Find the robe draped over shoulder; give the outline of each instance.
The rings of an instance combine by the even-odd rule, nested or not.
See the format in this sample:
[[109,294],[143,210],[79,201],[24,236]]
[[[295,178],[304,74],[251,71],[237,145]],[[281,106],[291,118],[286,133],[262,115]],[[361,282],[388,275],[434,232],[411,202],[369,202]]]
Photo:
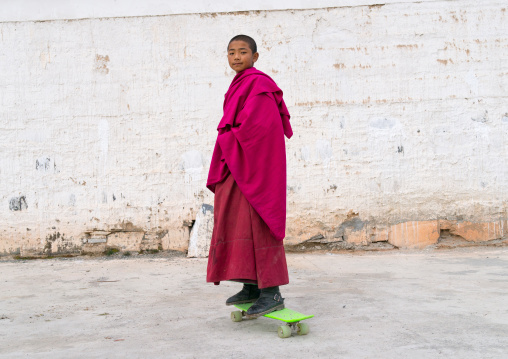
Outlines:
[[285,236],[286,210],[286,159],[284,134],[288,139],[293,135],[289,120],[290,116],[283,99],[283,92],[268,75],[254,68],[249,68],[237,74],[233,80],[225,96],[224,105],[224,114],[218,126],[218,135],[211,162],[207,183],[207,187],[214,193],[217,184],[225,180],[230,172],[240,190],[250,204],[270,229],[270,233],[278,240],[282,240]]

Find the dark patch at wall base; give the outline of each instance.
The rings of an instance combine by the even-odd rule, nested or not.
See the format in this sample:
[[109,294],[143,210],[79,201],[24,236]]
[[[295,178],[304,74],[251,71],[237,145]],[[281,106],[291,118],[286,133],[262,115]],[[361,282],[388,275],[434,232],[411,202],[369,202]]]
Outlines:
[[56,233],[51,235],[46,236],[45,245],[43,250],[43,254],[48,255],[52,254],[52,246],[55,241],[61,236],[59,232]]
[[334,236],[335,238],[339,238],[344,237],[344,236],[349,228],[350,231],[358,231],[363,229],[367,223],[367,222],[363,221],[355,214],[353,214],[345,221],[340,225],[335,235]]
[[356,251],[382,251],[397,250],[398,248],[386,242],[382,242],[372,243],[368,245],[359,245],[341,240],[339,241],[323,243],[308,240],[302,243],[294,245],[285,245],[285,250],[288,252],[318,252],[322,251],[329,252]]
[[44,247],[42,251],[42,256],[49,256],[54,257],[67,256],[71,255],[72,256],[77,255],[81,253],[81,247],[76,244],[73,238],[66,238],[65,235],[59,232],[55,232],[46,236],[45,241]]
[[105,252],[107,248],[106,243],[84,243],[82,247],[82,252],[80,252],[84,255],[101,255]]
[[154,233],[145,233],[145,234],[141,242],[140,248],[140,252],[149,251],[159,251],[163,249],[162,246],[162,238],[169,232],[166,230],[162,230]]

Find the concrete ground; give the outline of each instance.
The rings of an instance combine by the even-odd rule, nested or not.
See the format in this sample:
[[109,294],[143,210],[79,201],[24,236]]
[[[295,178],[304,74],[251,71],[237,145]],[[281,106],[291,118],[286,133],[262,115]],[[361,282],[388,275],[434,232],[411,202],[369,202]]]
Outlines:
[[308,335],[281,339],[277,335],[278,321],[262,318],[235,323],[230,320],[231,308],[224,305],[225,298],[239,290],[240,284],[226,282],[218,286],[205,283],[206,259],[189,259],[169,254],[110,258],[87,258],[33,260],[29,261],[12,260],[0,262],[0,358],[336,358],[508,358],[508,248],[477,248],[446,251],[400,252],[345,254],[288,254],[291,284],[283,289],[287,307],[316,316],[308,321],[311,331]]

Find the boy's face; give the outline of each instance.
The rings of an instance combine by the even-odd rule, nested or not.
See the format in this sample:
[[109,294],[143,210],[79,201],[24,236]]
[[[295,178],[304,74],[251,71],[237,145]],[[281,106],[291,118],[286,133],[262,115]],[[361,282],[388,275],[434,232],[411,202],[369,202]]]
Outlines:
[[252,67],[257,60],[259,56],[257,52],[253,54],[247,42],[237,40],[230,43],[228,49],[228,60],[230,67],[238,73],[248,68]]

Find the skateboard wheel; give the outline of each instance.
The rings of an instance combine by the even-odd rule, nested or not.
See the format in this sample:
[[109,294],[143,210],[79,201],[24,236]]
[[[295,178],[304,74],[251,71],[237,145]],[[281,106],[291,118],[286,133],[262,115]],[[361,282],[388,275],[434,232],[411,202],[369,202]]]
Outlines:
[[235,311],[231,312],[231,320],[234,322],[238,322],[242,321],[242,312],[240,311]]
[[309,333],[309,326],[305,323],[298,323],[297,326],[297,334],[300,335],[305,335]]
[[278,329],[278,336],[281,338],[287,338],[291,336],[291,329],[289,326],[285,325],[283,326],[279,326]]

